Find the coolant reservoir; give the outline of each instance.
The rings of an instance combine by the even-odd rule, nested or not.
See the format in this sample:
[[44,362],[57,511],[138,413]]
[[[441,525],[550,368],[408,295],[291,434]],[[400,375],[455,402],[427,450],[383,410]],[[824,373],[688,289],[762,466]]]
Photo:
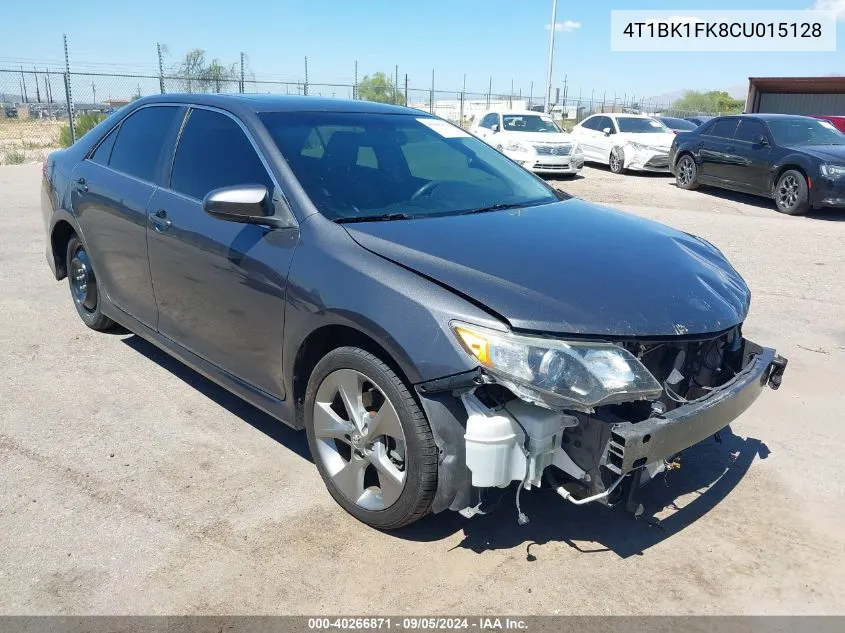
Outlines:
[[522,442],[522,435],[506,411],[495,412],[487,408],[473,395],[467,394],[463,398],[468,414],[465,436],[466,464],[472,475],[472,485],[479,487],[503,487],[509,485],[512,480],[512,455],[515,450],[519,451],[518,442]]

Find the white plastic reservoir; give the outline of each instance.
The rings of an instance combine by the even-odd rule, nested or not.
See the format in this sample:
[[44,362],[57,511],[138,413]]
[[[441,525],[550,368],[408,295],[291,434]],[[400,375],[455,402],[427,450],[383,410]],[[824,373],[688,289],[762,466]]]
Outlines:
[[512,454],[517,450],[523,458],[522,467],[524,472],[524,458],[518,444],[523,441],[523,435],[508,413],[504,410],[494,412],[487,408],[473,394],[466,394],[463,398],[468,414],[465,436],[466,463],[472,475],[472,485],[479,487],[501,487],[509,485],[512,480]]

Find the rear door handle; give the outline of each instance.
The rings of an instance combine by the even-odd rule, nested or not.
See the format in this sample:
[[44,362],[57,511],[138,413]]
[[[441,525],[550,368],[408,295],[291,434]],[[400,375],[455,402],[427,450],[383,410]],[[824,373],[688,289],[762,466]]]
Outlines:
[[89,189],[86,179],[83,177],[79,177],[76,181],[76,188],[78,192],[82,193],[86,193]]
[[155,231],[159,232],[163,232],[171,228],[172,222],[167,218],[167,214],[164,209],[160,209],[148,215]]

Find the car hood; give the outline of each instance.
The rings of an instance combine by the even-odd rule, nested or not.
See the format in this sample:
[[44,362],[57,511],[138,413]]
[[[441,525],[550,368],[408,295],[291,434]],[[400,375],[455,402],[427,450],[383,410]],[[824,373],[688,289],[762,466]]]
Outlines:
[[798,145],[794,146],[785,146],[794,151],[806,153],[825,161],[839,162],[840,163],[845,162],[845,145]]
[[747,285],[716,248],[701,239],[648,220],[575,199],[522,209],[468,215],[344,225],[354,240],[368,250],[431,279],[489,308],[516,329],[551,333],[592,335],[604,337],[697,334],[718,332],[743,322],[751,299]]
[[568,133],[525,132],[505,131],[504,133],[507,137],[515,140],[524,141],[532,143],[572,143],[575,139]]
[[647,145],[655,147],[669,149],[673,142],[675,135],[670,132],[661,132],[657,133],[620,133],[616,136],[628,142],[635,142],[643,145]]

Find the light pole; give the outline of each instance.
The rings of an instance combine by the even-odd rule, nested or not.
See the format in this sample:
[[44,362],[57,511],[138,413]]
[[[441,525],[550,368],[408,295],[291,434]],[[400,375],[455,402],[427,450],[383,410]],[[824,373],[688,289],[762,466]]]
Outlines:
[[549,47],[545,101],[544,112],[549,113],[551,109],[552,72],[553,68],[554,42],[555,38],[556,14],[557,0],[552,0],[552,14],[550,26],[550,32]]

